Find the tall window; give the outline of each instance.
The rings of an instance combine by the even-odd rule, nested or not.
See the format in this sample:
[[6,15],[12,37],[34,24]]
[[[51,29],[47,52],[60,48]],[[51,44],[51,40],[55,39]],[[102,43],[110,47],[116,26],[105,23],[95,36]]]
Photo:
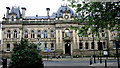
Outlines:
[[44,46],[44,50],[47,50],[47,43],[45,43]]
[[89,48],[87,41],[85,44],[85,48],[88,49],[88,46]]
[[51,43],[51,50],[54,50],[54,45],[55,44]]
[[7,38],[11,38],[11,33],[9,29],[7,32]]
[[116,44],[114,40],[113,43],[113,49],[116,48]]
[[41,43],[39,43],[38,46],[38,50],[41,50]]
[[28,32],[27,29],[24,33],[24,38],[28,38]]
[[69,30],[65,30],[65,37],[69,37]]
[[64,39],[64,32],[62,32],[62,36]]
[[14,21],[14,17],[12,15],[11,20],[12,21]]
[[103,48],[106,49],[106,45],[104,41],[103,44]]
[[34,38],[34,31],[32,29],[31,34],[31,38]]
[[54,32],[55,31],[51,30],[51,38],[55,37],[54,36]]
[[38,30],[37,37],[40,38],[41,38],[41,32],[42,31]]
[[7,44],[7,51],[10,51],[10,44]]
[[94,49],[94,42],[92,42],[91,45],[91,49]]
[[17,38],[17,31],[15,29],[14,34],[14,38]]
[[102,37],[105,37],[105,33],[103,29],[102,32]]
[[47,38],[47,31],[45,29],[44,34],[44,38]]
[[83,44],[81,42],[79,45],[79,49],[83,49]]

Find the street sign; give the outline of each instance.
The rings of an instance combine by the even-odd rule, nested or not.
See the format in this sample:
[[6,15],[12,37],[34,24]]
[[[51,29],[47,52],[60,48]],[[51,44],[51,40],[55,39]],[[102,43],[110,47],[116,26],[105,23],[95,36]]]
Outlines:
[[49,49],[47,49],[47,52],[49,52]]
[[108,55],[108,51],[104,51],[103,55],[104,53],[104,55]]

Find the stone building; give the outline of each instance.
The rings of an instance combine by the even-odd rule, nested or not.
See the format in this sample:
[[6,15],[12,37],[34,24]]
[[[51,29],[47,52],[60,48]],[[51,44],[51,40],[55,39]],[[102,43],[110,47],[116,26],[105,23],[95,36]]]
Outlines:
[[[74,56],[76,55],[85,56],[89,56],[95,54],[95,55],[99,55],[98,47],[99,49],[98,42],[99,42],[97,38],[95,36],[94,39],[94,46],[93,43],[93,37],[91,32],[89,32],[89,35],[84,37],[80,36],[80,38],[77,33],[79,32],[70,28],[71,25],[75,27],[79,27],[85,25],[83,24],[78,23],[80,22],[74,21],[74,18],[78,18],[78,17],[74,12],[72,9],[67,6],[60,6],[60,7],[55,14],[54,12],[50,17],[49,13],[50,9],[48,8],[46,8],[47,12],[47,16],[37,16],[39,15],[33,16],[27,16],[25,15],[26,11],[26,8],[24,7],[21,8],[22,12],[20,11],[20,7],[14,6],[10,9],[9,7],[6,7],[7,11],[5,16],[3,17],[2,26],[2,39],[1,44],[2,42],[2,47],[3,54],[4,56],[8,56],[11,54],[12,50],[14,47],[15,42],[19,42],[20,41],[22,37],[26,39],[31,43],[36,43],[37,42],[42,44],[38,45],[38,49],[42,51],[41,52],[42,54],[46,54],[47,50],[49,50],[49,54],[53,54],[58,55],[56,54],[65,55],[70,55]],[[115,33],[107,30],[103,30],[101,34],[100,32],[99,34],[102,39],[99,41],[102,42],[103,51],[104,49],[105,51],[108,47],[108,41],[109,43],[109,49],[111,53],[110,54],[114,55],[115,51],[115,43],[114,39]],[[109,37],[109,40],[106,39]],[[107,34],[106,32],[108,32],[108,36]],[[41,42],[38,42],[39,41]]]

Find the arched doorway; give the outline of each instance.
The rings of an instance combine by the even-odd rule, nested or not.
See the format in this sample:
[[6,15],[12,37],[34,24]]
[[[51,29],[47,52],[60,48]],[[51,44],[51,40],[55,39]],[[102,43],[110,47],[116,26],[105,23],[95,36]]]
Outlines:
[[71,44],[67,43],[65,45],[65,52],[66,56],[70,56],[71,54]]

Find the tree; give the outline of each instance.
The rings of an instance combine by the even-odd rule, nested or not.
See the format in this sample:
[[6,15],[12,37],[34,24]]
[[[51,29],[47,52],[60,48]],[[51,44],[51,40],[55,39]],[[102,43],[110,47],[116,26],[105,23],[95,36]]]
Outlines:
[[82,23],[85,24],[85,25],[79,28],[76,28],[72,26],[71,27],[76,30],[79,30],[79,36],[80,34],[84,35],[82,34],[87,33],[88,30],[91,29],[91,32],[94,32],[94,34],[98,35],[98,33],[105,29],[107,30],[114,31],[120,31],[120,28],[117,28],[120,26],[119,21],[116,21],[115,19],[117,16],[118,12],[120,12],[120,5],[118,3],[120,2],[89,2],[92,0],[89,0],[85,2],[85,1],[81,3],[79,0],[67,0],[71,3],[70,5],[73,9],[74,7],[77,15],[78,13],[79,18],[75,19],[76,20],[80,22],[78,23]]
[[21,43],[16,43],[14,47],[11,59],[10,63],[9,68],[43,68],[43,65],[42,58],[39,54],[38,50],[37,49],[37,45],[33,44],[29,44],[28,41],[29,40],[23,39],[19,42]]

